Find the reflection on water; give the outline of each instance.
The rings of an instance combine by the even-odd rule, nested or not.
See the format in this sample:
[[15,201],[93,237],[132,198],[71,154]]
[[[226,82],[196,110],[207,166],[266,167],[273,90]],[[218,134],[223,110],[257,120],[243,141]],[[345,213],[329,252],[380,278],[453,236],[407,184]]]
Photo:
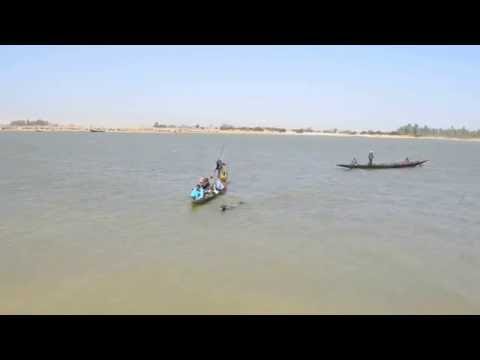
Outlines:
[[[3,133],[0,137],[0,220],[0,313],[379,313],[477,313],[480,309],[480,249],[478,244],[480,179],[479,143],[453,141],[281,136],[101,134]],[[192,209],[187,196],[198,176],[212,174],[219,150],[223,144],[232,179],[228,193],[203,206]],[[430,159],[422,168],[378,171],[346,170],[334,167],[336,163],[348,161],[354,156],[365,161],[369,149],[375,149],[377,162],[404,159]],[[246,202],[232,211],[220,212],[219,205]]]

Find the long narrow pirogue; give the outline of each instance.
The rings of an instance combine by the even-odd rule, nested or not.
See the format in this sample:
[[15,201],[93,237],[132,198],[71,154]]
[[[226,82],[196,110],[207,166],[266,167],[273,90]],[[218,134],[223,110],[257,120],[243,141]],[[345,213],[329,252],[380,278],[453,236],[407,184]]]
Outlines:
[[214,198],[225,193],[227,190],[227,184],[229,180],[229,173],[227,168],[225,164],[224,164],[220,171],[220,175],[218,179],[223,185],[223,189],[216,192],[210,191],[206,192],[202,189],[196,189],[195,187],[190,195],[192,199],[192,205],[199,205],[208,202]]
[[369,170],[380,169],[387,169],[402,168],[415,167],[423,164],[429,160],[423,160],[421,161],[406,161],[390,163],[376,164],[369,165],[367,164],[337,164],[337,166],[346,168],[351,169],[365,169]]

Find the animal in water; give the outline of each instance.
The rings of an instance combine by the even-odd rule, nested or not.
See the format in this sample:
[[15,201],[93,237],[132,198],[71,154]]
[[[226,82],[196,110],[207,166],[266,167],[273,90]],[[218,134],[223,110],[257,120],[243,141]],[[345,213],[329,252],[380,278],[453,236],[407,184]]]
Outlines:
[[239,205],[244,204],[244,202],[243,201],[239,201],[236,205],[228,205],[224,204],[220,206],[220,210],[223,212],[227,211],[228,210],[232,210],[238,206]]

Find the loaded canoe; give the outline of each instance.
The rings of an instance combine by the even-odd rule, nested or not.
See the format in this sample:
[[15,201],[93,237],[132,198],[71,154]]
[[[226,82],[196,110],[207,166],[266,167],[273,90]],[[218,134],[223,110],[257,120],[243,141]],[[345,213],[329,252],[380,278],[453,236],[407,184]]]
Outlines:
[[349,164],[337,164],[337,166],[346,168],[351,169],[365,169],[369,170],[378,169],[385,169],[404,168],[415,167],[419,165],[421,165],[428,161],[429,160],[424,160],[420,161],[406,161],[393,163],[379,164],[372,164],[371,166],[367,164],[355,164],[357,165]]
[[225,166],[221,169],[219,178],[220,182],[223,184],[223,189],[221,190],[216,194],[212,192],[209,192],[205,194],[202,198],[198,199],[192,199],[192,205],[198,205],[206,203],[220,195],[224,194],[227,190],[227,185],[229,181],[229,174],[228,170],[226,166]]
[[206,203],[218,196],[224,194],[226,191],[226,186],[224,189],[218,192],[218,194],[216,194],[212,192],[210,192],[203,197],[203,198],[196,200],[192,200],[192,205],[197,205]]

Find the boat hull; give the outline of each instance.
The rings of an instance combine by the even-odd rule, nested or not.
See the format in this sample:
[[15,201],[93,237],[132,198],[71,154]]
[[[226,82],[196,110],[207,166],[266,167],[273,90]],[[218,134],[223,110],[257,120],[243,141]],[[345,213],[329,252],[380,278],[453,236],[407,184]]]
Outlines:
[[346,168],[351,169],[364,169],[368,170],[383,169],[389,169],[408,168],[415,167],[423,164],[429,160],[424,160],[422,161],[416,161],[402,162],[386,164],[374,164],[370,166],[371,165],[365,164],[359,164],[355,165],[349,164],[337,164],[337,166]]
[[224,194],[226,191],[226,187],[225,189],[221,191],[217,194],[213,193],[210,193],[205,196],[201,199],[197,200],[192,200],[192,205],[200,205],[208,202],[219,196]]

